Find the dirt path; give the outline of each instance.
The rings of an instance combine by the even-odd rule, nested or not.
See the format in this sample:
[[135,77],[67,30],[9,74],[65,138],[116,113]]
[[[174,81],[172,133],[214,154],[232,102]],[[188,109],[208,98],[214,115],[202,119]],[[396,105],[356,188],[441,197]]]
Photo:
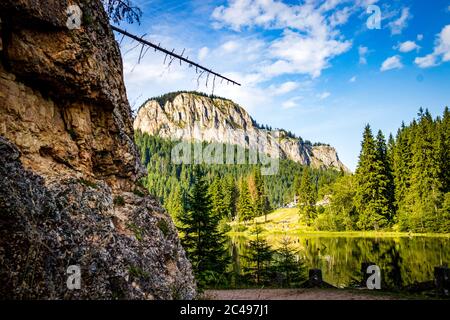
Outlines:
[[205,292],[205,299],[216,300],[390,300],[399,299],[399,297],[387,294],[367,292],[368,291],[350,290],[322,289],[243,289],[241,290],[209,290]]

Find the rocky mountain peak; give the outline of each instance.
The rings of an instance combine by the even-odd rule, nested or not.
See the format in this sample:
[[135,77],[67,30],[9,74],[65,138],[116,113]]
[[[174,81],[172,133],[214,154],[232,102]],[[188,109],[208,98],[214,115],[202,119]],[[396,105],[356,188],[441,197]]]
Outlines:
[[192,92],[169,93],[157,99],[149,99],[139,110],[133,125],[135,130],[173,140],[200,141],[224,143],[246,147],[246,139],[241,139],[244,134],[249,141],[265,141],[261,147],[263,152],[272,156],[278,156],[317,168],[322,167],[348,171],[344,164],[340,161],[337,152],[333,147],[325,145],[313,145],[305,142],[300,138],[293,137],[283,130],[279,130],[277,139],[267,135],[267,130],[259,127],[245,109],[230,100],[216,97],[211,97],[203,94]]

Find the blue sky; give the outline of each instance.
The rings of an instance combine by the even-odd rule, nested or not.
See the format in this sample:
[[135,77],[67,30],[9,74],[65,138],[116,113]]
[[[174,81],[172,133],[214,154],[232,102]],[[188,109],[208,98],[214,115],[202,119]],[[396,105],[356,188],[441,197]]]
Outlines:
[[[147,39],[180,53],[185,49],[185,56],[242,83],[242,87],[216,83],[214,94],[232,99],[246,109],[258,122],[289,130],[312,142],[326,142],[335,146],[342,161],[354,171],[357,163],[363,127],[368,123],[376,130],[382,129],[386,135],[397,130],[403,120],[408,122],[414,118],[420,107],[429,108],[434,115],[441,114],[445,106],[450,105],[450,0],[436,0],[431,1],[415,0],[307,0],[303,1],[241,0],[216,1],[207,0],[133,0],[143,10],[142,25],[121,25],[124,29],[140,35],[146,34]],[[196,71],[175,63],[169,67],[163,65],[164,55],[150,51],[140,63],[136,65],[139,49],[127,51],[135,45],[125,40],[122,44],[125,79],[130,103],[136,108],[148,98],[175,90],[197,90],[212,93],[212,84],[207,89],[203,80],[198,87]],[[375,4],[381,11],[381,29],[368,28],[367,21],[375,16],[366,10]]]

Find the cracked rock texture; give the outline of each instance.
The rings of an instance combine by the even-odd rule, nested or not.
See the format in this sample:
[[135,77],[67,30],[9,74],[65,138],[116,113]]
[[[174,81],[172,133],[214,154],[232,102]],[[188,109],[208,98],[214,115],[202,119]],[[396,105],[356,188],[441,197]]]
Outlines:
[[[0,299],[193,299],[197,293],[191,267],[180,244],[175,227],[169,216],[154,199],[137,182],[144,172],[133,139],[132,117],[123,82],[122,65],[119,49],[100,1],[78,1],[83,12],[82,29],[70,30],[66,27],[66,9],[74,1],[56,0],[1,0],[0,5],[0,270]],[[67,289],[67,267],[77,264],[81,269],[81,290]]]
[[198,141],[215,142],[236,145],[256,149],[273,157],[287,158],[299,163],[317,168],[334,168],[340,170],[349,171],[340,160],[334,147],[323,145],[315,146],[305,143],[300,139],[296,139],[287,135],[285,131],[280,130],[278,136],[256,127],[255,122],[243,108],[229,100],[224,99],[207,97],[193,93],[180,93],[162,103],[154,100],[147,101],[140,109],[134,123],[135,130],[174,140]]

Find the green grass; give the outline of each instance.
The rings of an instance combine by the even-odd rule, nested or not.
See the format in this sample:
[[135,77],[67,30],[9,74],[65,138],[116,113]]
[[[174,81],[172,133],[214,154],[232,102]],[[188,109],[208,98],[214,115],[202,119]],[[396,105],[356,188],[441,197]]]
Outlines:
[[141,268],[137,266],[131,265],[130,265],[128,270],[130,275],[135,278],[140,279],[149,279],[150,277],[150,275]]
[[[232,231],[228,234],[233,235],[242,235],[250,238],[250,232],[251,228],[257,221],[264,230],[264,235],[281,235],[285,234],[293,236],[298,235],[313,237],[375,237],[413,237],[417,236],[426,237],[445,237],[450,238],[450,234],[437,234],[429,233],[423,234],[388,231],[349,231],[341,232],[317,231],[312,228],[305,225],[300,222],[298,208],[283,208],[274,211],[266,217],[264,216],[258,217],[251,221],[239,223],[239,227],[235,222],[231,222]],[[243,229],[246,231],[236,231],[239,229]],[[242,228],[244,226],[247,228]]]
[[143,230],[136,225],[137,224],[132,223],[128,223],[127,226],[134,234],[136,238],[138,241],[142,241],[143,239]]
[[116,196],[113,201],[114,205],[121,207],[125,206],[125,200],[123,196]]
[[[289,208],[287,209],[279,209],[270,214],[256,218],[251,221],[237,223],[232,221],[231,225],[232,229],[231,234],[235,234],[250,235],[250,231],[255,223],[258,223],[264,229],[264,233],[275,234],[286,234],[284,233],[294,234],[308,232],[314,232],[312,228],[302,225],[299,220],[298,208]],[[246,231],[236,231],[239,229],[243,229]],[[244,225],[247,228],[243,228]]]

